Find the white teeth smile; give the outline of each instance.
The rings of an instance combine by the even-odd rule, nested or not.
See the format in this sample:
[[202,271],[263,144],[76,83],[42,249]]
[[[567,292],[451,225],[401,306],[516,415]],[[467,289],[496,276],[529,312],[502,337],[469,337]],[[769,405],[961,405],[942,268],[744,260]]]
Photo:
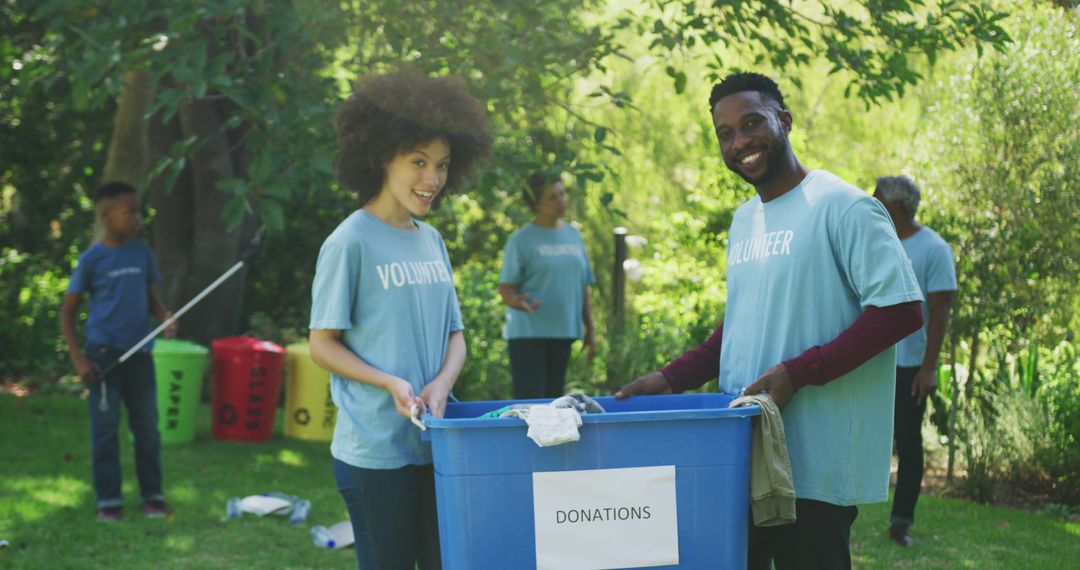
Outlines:
[[425,199],[432,199],[435,195],[435,193],[431,192],[423,192],[414,190],[413,192],[419,196]]
[[763,155],[763,152],[759,151],[746,156],[740,159],[739,162],[742,165],[746,165],[751,163],[755,161]]

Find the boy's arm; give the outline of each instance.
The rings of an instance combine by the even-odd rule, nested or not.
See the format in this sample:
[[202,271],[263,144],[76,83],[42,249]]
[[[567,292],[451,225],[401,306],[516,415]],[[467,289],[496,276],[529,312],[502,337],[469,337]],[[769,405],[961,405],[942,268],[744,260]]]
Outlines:
[[[165,305],[161,300],[157,283],[152,283],[148,285],[148,297],[150,310],[153,316],[162,322],[166,321],[172,316],[172,312],[167,309]],[[164,334],[166,338],[171,338],[175,336],[178,328],[178,323],[174,321],[170,326],[165,329]]]
[[71,293],[66,293],[63,299],[60,314],[60,323],[63,336],[68,349],[68,355],[77,373],[84,383],[94,383],[98,382],[97,375],[101,367],[95,362],[86,358],[80,350],[76,330],[76,317],[81,301],[81,296]]

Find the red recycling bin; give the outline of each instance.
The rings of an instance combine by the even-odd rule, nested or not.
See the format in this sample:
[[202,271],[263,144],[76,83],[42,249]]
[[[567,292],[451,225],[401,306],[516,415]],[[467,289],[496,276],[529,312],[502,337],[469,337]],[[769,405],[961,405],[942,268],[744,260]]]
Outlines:
[[285,350],[277,344],[246,336],[236,336],[216,340],[211,343],[212,419],[212,435],[218,439],[246,441],[262,441],[269,438],[273,430],[283,374]]

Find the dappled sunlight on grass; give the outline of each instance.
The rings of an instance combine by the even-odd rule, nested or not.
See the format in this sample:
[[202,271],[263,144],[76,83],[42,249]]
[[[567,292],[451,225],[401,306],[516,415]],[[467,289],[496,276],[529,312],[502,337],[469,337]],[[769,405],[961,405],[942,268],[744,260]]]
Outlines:
[[68,476],[42,477],[16,477],[5,477],[0,485],[0,495],[18,497],[17,514],[26,521],[31,522],[48,516],[62,509],[75,507],[87,501],[92,494],[89,482]]
[[282,464],[297,467],[306,467],[308,464],[306,457],[292,450],[286,449],[281,449],[278,454],[278,459]]
[[275,465],[284,465],[292,467],[304,468],[308,466],[309,462],[306,456],[293,450],[287,449],[281,449],[274,453],[259,453],[254,458],[254,465],[257,467],[271,467]]
[[187,535],[179,535],[171,534],[165,538],[165,546],[167,550],[183,553],[188,553],[194,551],[196,544],[195,536]]

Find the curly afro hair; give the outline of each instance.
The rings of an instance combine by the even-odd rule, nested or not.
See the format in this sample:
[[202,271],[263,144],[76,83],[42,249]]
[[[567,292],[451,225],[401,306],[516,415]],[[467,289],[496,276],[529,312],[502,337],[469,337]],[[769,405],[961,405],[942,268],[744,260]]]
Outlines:
[[490,154],[492,137],[483,105],[465,91],[463,81],[455,77],[429,77],[413,70],[390,74],[364,77],[357,81],[355,92],[338,108],[334,122],[339,147],[334,159],[334,169],[338,179],[345,188],[357,193],[361,207],[379,194],[384,181],[385,167],[398,153],[407,152],[437,138],[444,138],[449,142],[452,160],[444,188],[437,197],[434,206],[438,206],[444,196],[456,190],[465,176],[472,171],[477,162]]
[[787,109],[785,102],[777,84],[772,79],[757,73],[745,72],[728,75],[719,83],[713,86],[709,100],[710,113],[714,110],[717,102],[721,99],[732,94],[747,91],[754,91],[760,93],[765,99],[769,99],[779,104],[780,109]]

